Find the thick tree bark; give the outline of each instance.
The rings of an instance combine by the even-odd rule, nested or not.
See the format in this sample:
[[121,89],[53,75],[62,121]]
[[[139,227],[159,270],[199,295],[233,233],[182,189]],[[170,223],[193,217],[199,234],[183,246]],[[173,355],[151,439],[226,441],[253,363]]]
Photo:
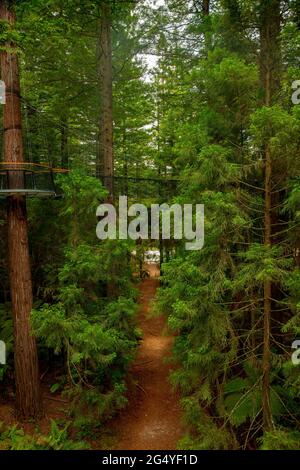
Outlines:
[[104,1],[101,3],[100,40],[100,82],[101,104],[101,110],[98,160],[97,165],[99,173],[103,175],[105,185],[109,192],[109,198],[113,201],[114,152],[113,154],[113,104],[112,81],[112,55],[111,32],[111,9],[109,1]]
[[[261,0],[260,11],[260,35],[261,51],[260,62],[261,80],[264,93],[264,106],[271,106],[275,101],[277,91],[280,85],[280,33],[281,27],[280,22],[281,18],[280,5],[280,0]],[[267,279],[264,283],[264,306],[263,319],[264,333],[262,371],[262,385],[263,425],[264,431],[268,431],[274,427],[273,423],[271,406],[270,401],[270,343],[272,311],[272,282]],[[272,211],[275,204],[272,198],[273,177],[274,173],[272,155],[268,142],[265,147],[264,178],[265,199],[264,218],[264,245],[269,248],[274,241],[272,229],[276,224],[274,224]]]
[[[109,193],[107,201],[111,203],[114,201],[114,162],[113,139],[113,98],[112,75],[112,44],[111,33],[112,29],[111,16],[111,7],[110,0],[102,0],[100,8],[100,26],[99,49],[100,102],[100,108],[99,142],[97,168],[97,174],[103,176],[104,184]],[[118,295],[118,290],[115,282],[112,280],[107,283],[107,296],[112,299]],[[114,274],[114,267],[111,267],[111,274]]]
[[[22,419],[37,418],[42,410],[39,383],[38,360],[36,342],[30,331],[30,316],[32,308],[32,286],[28,239],[28,230],[25,198],[21,196],[10,196],[8,200],[7,208],[9,265],[10,283],[14,329],[14,348],[15,370],[16,404],[18,417]],[[6,162],[17,163],[23,162],[23,154],[21,120],[19,69],[17,54],[12,43],[7,45],[7,50],[1,52],[1,69],[2,79],[6,85],[6,104],[4,108],[4,154]],[[13,24],[15,20],[14,12],[9,9],[8,2],[1,2],[0,9],[0,18]],[[11,172],[10,187],[19,188],[23,183],[22,172]]]

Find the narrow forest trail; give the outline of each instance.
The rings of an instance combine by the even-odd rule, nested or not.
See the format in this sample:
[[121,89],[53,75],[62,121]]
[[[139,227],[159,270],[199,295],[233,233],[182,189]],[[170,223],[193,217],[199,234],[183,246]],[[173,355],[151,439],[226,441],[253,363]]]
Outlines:
[[[116,450],[176,450],[177,443],[182,434],[181,419],[181,412],[178,395],[173,391],[169,381],[169,376],[171,368],[170,364],[166,363],[166,358],[170,357],[173,338],[168,332],[165,318],[149,317],[149,309],[159,284],[158,278],[152,277],[149,279],[143,280],[140,285],[140,300],[139,325],[143,332],[143,339],[139,347],[137,357],[131,369],[130,374],[135,384],[129,385],[128,406],[119,416],[113,424],[117,437]],[[151,273],[153,277],[155,267],[151,267]]]

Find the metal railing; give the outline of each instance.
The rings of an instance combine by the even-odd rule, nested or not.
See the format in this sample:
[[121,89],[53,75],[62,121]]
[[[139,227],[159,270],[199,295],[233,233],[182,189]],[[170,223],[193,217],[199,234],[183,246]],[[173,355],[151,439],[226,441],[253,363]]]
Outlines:
[[35,197],[52,197],[56,196],[56,189],[54,179],[54,173],[58,171],[44,165],[32,163],[22,163],[0,162],[0,198],[3,198],[15,195],[21,195]]
[[129,199],[138,200],[151,199],[164,200],[169,200],[176,192],[178,181],[179,180],[173,179],[137,177],[117,176],[106,176],[100,175],[100,179],[105,187],[113,187],[114,198],[120,195],[126,195]]

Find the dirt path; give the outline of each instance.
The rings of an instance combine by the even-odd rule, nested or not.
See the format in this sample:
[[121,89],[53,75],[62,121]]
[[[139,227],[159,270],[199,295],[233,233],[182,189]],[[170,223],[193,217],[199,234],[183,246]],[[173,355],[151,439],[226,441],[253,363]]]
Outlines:
[[167,332],[165,318],[149,318],[148,314],[151,301],[153,300],[158,284],[158,279],[152,278],[142,281],[140,288],[140,304],[139,325],[144,333],[143,340],[140,345],[136,361],[132,366],[131,375],[136,384],[129,386],[129,403],[127,408],[119,417],[113,426],[116,430],[118,443],[115,449],[122,450],[176,450],[176,445],[182,434],[181,421],[181,413],[178,396],[174,393],[168,380],[171,366],[165,363],[165,358],[170,356],[173,339]]

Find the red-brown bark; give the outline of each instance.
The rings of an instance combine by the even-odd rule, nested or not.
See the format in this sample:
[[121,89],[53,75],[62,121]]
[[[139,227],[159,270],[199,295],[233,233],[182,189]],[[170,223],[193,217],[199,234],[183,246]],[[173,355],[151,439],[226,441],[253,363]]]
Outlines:
[[[24,419],[35,418],[41,413],[41,400],[39,384],[38,359],[36,344],[35,340],[30,331],[30,317],[33,301],[28,236],[28,229],[25,196],[13,195],[8,198],[7,205],[8,249],[10,284],[14,330],[14,350],[15,372],[16,404],[18,418]],[[14,44],[8,43],[5,50],[1,51],[1,71],[2,79],[6,85],[6,104],[4,108],[4,151],[5,161],[12,163],[22,163],[24,160],[22,140],[19,69],[18,58]],[[0,18],[13,24],[15,20],[14,12],[10,8],[8,2],[1,2],[0,9]],[[11,188],[20,189],[23,183],[22,172],[11,172],[9,184]]]

